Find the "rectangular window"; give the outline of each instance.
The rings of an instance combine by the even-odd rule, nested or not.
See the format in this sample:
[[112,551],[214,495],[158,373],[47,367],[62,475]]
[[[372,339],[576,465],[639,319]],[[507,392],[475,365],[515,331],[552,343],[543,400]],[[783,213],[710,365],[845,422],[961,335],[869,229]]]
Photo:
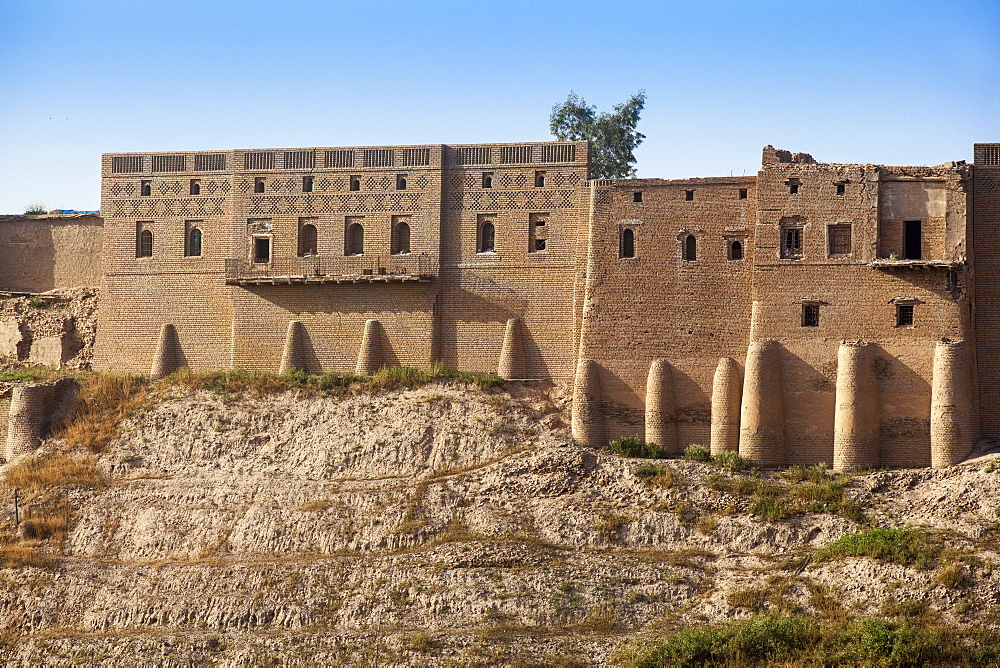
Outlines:
[[143,156],[138,155],[136,156],[117,156],[112,158],[112,173],[135,173],[143,171]]
[[152,171],[157,172],[166,172],[185,171],[186,167],[186,156],[182,155],[152,155]]
[[226,162],[226,154],[196,154],[194,157],[194,171],[211,171],[224,170]]
[[748,189],[744,188],[740,188],[739,191],[738,198],[741,199],[747,199],[748,197]]
[[819,317],[820,305],[807,303],[802,305],[801,327],[819,327]]
[[896,304],[896,327],[904,327],[913,326],[914,322],[914,304]]
[[289,169],[297,168],[300,169],[313,169],[315,166],[315,151],[292,151],[290,152],[284,152],[284,168]]
[[575,162],[575,145],[571,144],[542,144],[542,156],[541,160],[543,163],[560,162]]
[[270,262],[271,256],[271,237],[254,237],[254,263],[266,263]]
[[534,213],[529,215],[529,252],[533,253],[546,250],[547,238],[547,221],[549,213]]
[[841,196],[845,195],[846,189],[846,185],[843,183],[840,183],[836,184],[836,195]]
[[327,168],[350,168],[354,166],[354,150],[327,150],[325,153],[325,164]]
[[637,191],[633,193],[633,202],[637,203],[641,203],[643,200],[643,194],[641,191]]
[[314,189],[314,176],[304,176],[302,179],[302,192],[311,193]]
[[390,167],[394,165],[394,153],[393,149],[367,149],[363,150],[364,162],[365,167]]
[[785,182],[789,189],[789,194],[798,194],[799,190],[800,182],[798,178],[793,177]]
[[694,195],[695,191],[693,190],[685,190],[685,201],[693,201],[694,199]]
[[244,154],[244,169],[274,169],[275,159],[275,154],[272,152],[253,152]]
[[528,163],[532,162],[532,146],[501,146],[499,150],[500,163],[506,164],[521,163]]
[[849,255],[852,251],[852,229],[850,224],[839,224],[828,226],[828,246],[829,256],[836,256]]
[[794,259],[802,257],[802,228],[796,227],[785,227],[781,229],[781,257]]

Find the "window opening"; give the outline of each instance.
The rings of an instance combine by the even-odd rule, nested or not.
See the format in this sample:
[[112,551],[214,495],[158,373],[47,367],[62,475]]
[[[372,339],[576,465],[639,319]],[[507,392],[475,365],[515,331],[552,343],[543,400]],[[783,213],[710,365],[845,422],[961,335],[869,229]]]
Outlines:
[[254,182],[254,193],[264,193],[264,177],[255,177]]
[[314,191],[314,176],[304,176],[302,179],[302,192],[310,193]]
[[846,189],[846,185],[843,183],[840,183],[836,184],[836,195],[841,196],[845,195]]
[[480,243],[478,252],[482,253],[495,252],[495,226],[490,222],[484,222],[480,229]]
[[847,224],[828,225],[828,247],[830,256],[847,255],[851,253],[852,249],[852,232],[851,225]]
[[738,192],[738,198],[741,199],[747,199],[748,197],[748,189],[744,188],[740,188]]
[[200,179],[191,179],[189,185],[189,191],[190,195],[200,195]]
[[142,230],[139,235],[139,240],[136,257],[140,258],[145,257],[152,257],[153,251],[153,233],[149,230]]
[[405,190],[407,186],[407,174],[399,174],[396,178],[396,190]]
[[346,243],[345,255],[362,255],[364,244],[364,230],[362,225],[358,223],[352,223],[348,228],[346,238]]
[[350,176],[350,185],[349,187],[350,191],[360,191],[360,176]]
[[729,259],[734,261],[743,259],[743,246],[741,241],[737,240],[733,240],[730,244],[729,253]]
[[301,226],[299,230],[299,243],[298,256],[313,256],[318,254],[318,234],[316,226],[310,223]]
[[393,243],[393,247],[391,251],[394,254],[406,254],[410,253],[410,239],[411,233],[410,226],[405,222],[401,222],[396,225]]
[[896,326],[899,327],[912,326],[914,323],[914,304],[896,304]]
[[791,178],[785,182],[789,189],[789,194],[798,194],[799,190],[800,182],[798,178]]
[[151,180],[142,180],[140,183],[140,196],[151,196]]
[[794,227],[786,227],[781,229],[781,257],[786,259],[790,258],[792,259],[801,258],[802,254],[802,228]]
[[643,201],[643,194],[641,191],[637,191],[633,193],[633,202],[640,203]]
[[694,199],[694,195],[695,191],[693,190],[685,190],[685,201],[693,201]]
[[689,234],[684,238],[683,259],[686,261],[695,261],[697,258],[697,241],[694,235]]
[[200,257],[202,254],[202,231],[196,227],[191,229],[188,234],[188,238],[187,251],[186,255],[192,257]]
[[535,213],[529,215],[529,253],[533,253],[539,251],[544,251],[546,248],[547,232],[547,214],[543,213]]
[[635,258],[634,230],[630,228],[626,228],[621,231],[620,248],[620,258]]
[[482,188],[493,188],[493,172],[487,172],[482,174]]
[[819,327],[820,306],[819,304],[803,304],[802,308],[801,327]]
[[271,237],[254,237],[254,263],[266,263],[270,262],[271,256]]
[[904,221],[904,242],[903,259],[912,260],[917,260],[922,259],[922,254],[921,221],[917,220],[915,221]]
[[544,187],[546,182],[546,171],[535,171],[535,187]]

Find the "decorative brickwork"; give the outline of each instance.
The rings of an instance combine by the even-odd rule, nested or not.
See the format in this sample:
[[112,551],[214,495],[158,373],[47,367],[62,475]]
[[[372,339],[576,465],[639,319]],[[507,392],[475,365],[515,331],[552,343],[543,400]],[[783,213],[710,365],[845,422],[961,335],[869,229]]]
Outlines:
[[[765,147],[757,176],[686,179],[588,180],[590,146],[585,142],[500,145],[318,148],[103,156],[103,195],[106,226],[102,307],[95,362],[99,367],[132,370],[200,369],[239,365],[247,369],[373,372],[383,365],[444,363],[452,368],[518,377],[574,380],[573,435],[590,446],[623,436],[644,437],[678,453],[691,443],[711,444],[713,453],[737,450],[761,466],[830,463],[838,467],[948,465],[965,457],[980,434],[1000,438],[1000,417],[980,407],[1000,402],[1000,144],[977,144],[975,166],[897,167],[817,163],[810,155]],[[137,257],[137,234],[149,230],[156,239],[150,256]],[[192,222],[201,232],[200,256],[184,255]],[[970,271],[974,240],[978,282]]]

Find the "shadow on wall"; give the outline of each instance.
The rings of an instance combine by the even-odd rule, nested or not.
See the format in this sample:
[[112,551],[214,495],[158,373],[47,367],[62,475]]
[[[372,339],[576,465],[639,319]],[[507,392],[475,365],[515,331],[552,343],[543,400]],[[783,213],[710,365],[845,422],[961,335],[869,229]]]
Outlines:
[[[546,378],[550,376],[550,370],[525,318],[528,302],[524,299],[504,300],[502,296],[493,301],[476,293],[464,289],[449,295],[454,315],[439,320],[439,348],[441,359],[447,367],[468,371],[497,373],[508,320],[519,318],[518,331],[524,362],[524,376],[528,378]],[[472,324],[480,333],[474,338],[480,345],[480,352],[475,359],[462,359],[462,353],[459,348],[459,341],[469,339],[468,332],[460,333],[459,328]],[[498,293],[513,292],[497,286]]]

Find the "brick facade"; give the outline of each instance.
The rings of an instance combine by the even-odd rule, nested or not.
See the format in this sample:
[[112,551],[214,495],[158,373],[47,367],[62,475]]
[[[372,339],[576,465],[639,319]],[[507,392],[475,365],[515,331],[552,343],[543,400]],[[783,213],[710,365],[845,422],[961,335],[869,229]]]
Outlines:
[[1000,313],[1000,283],[973,282],[971,240],[976,238],[977,272],[996,276],[1000,248],[994,249],[1000,199],[1000,164],[985,164],[989,145],[978,145],[976,166],[900,167],[819,164],[809,156],[765,147],[761,172],[749,177],[588,181],[589,149],[587,142],[244,150],[203,153],[105,155],[103,159],[104,279],[95,366],[127,370],[168,372],[175,367],[352,371],[387,364],[425,365],[435,360],[465,370],[575,381],[574,434],[595,445],[620,436],[656,437],[677,450],[697,441],[719,451],[737,448],[765,463],[910,466],[949,463],[966,456],[979,434],[1000,438],[1000,422],[986,407],[999,403],[1000,344],[988,314]]

